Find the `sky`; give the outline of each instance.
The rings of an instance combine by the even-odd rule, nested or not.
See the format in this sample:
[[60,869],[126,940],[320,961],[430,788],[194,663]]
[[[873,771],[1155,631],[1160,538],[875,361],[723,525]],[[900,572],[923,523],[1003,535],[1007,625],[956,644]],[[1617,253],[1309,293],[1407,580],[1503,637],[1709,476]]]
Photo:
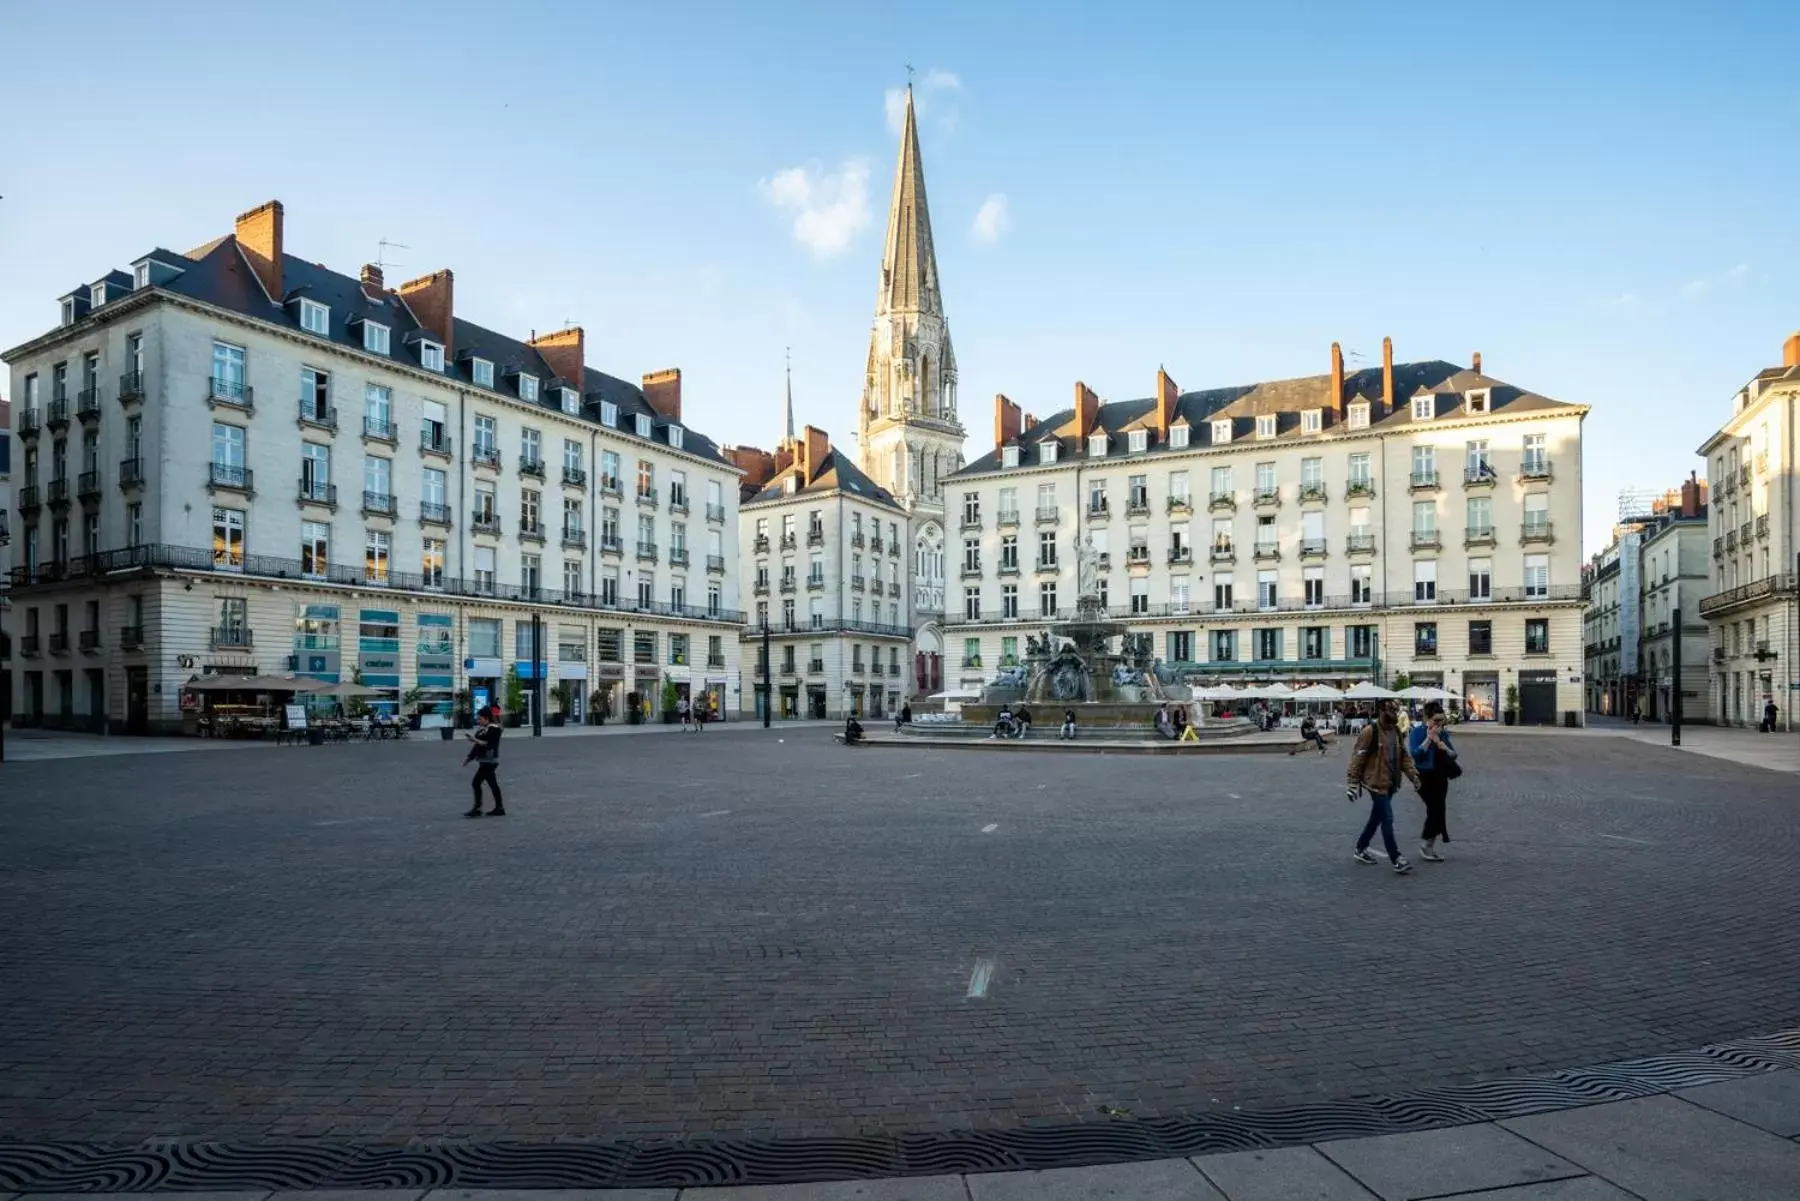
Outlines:
[[897,144],[897,99],[913,66],[932,218],[971,458],[986,448],[997,391],[1044,415],[1068,405],[1076,379],[1114,400],[1148,397],[1159,365],[1188,390],[1326,372],[1334,339],[1354,366],[1378,364],[1384,334],[1402,359],[1482,360],[1497,379],[1593,409],[1585,430],[1585,543],[1605,543],[1621,490],[1671,488],[1702,465],[1693,450],[1728,416],[1731,396],[1800,328],[1800,78],[1780,56],[1800,41],[1800,4],[1178,3],[512,3],[47,3],[0,0],[0,348],[53,326],[56,297],[159,245],[182,251],[229,231],[237,212],[280,198],[289,251],[349,273],[382,256],[392,282],[452,267],[460,315],[516,336],[581,323],[592,366],[625,377],[680,366],[687,423],[725,443],[774,444],[789,354],[797,416],[851,446]]

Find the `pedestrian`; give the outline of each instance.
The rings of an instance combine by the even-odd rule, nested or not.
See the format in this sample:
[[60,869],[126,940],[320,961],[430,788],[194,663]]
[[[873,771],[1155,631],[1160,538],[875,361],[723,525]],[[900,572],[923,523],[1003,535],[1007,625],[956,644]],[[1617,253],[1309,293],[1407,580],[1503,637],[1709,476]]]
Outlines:
[[1393,830],[1392,798],[1403,775],[1419,788],[1421,779],[1399,731],[1396,709],[1391,702],[1384,702],[1379,709],[1377,720],[1360,734],[1348,761],[1346,796],[1353,804],[1365,788],[1371,796],[1371,813],[1356,843],[1353,856],[1358,863],[1372,864],[1377,861],[1367,848],[1378,828],[1390,861],[1397,875],[1412,871],[1411,863],[1400,855]]
[[1773,733],[1776,729],[1778,711],[1772,697],[1766,699],[1763,711],[1763,718],[1760,729],[1765,733]]
[[689,730],[691,721],[690,703],[686,697],[677,697],[676,709],[681,728],[685,732]]
[[1064,740],[1074,740],[1076,735],[1076,717],[1074,709],[1066,709],[1059,737]]
[[482,783],[486,781],[492,793],[493,803],[490,816],[504,816],[503,798],[497,779],[499,759],[499,747],[503,731],[491,709],[484,708],[477,715],[477,729],[467,737],[473,745],[463,763],[477,762],[477,769],[472,779],[473,805],[464,817],[475,818],[483,816],[482,803]]
[[1426,816],[1420,843],[1421,860],[1442,863],[1443,857],[1435,850],[1435,844],[1440,841],[1446,844],[1451,840],[1447,828],[1446,808],[1448,788],[1451,780],[1461,775],[1458,755],[1449,732],[1442,706],[1436,701],[1427,704],[1424,711],[1425,721],[1414,728],[1409,736],[1408,748],[1420,777],[1419,794],[1426,808]]

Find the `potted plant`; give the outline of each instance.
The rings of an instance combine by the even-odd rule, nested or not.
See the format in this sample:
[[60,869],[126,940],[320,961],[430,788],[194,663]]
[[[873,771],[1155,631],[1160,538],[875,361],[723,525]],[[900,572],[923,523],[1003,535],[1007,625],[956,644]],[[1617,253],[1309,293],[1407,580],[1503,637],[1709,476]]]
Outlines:
[[601,690],[595,689],[589,699],[587,718],[588,723],[594,726],[602,726],[606,717],[606,696]]
[[678,698],[678,692],[674,680],[665,680],[663,685],[661,702],[663,724],[673,724],[676,719],[676,709]]
[[1506,688],[1505,693],[1503,715],[1503,723],[1508,726],[1516,725],[1518,719],[1519,697],[1517,684],[1509,683]]
[[474,726],[473,703],[472,691],[464,687],[455,693],[455,707],[453,721],[453,728],[458,729],[470,729]]
[[505,728],[521,728],[525,703],[523,686],[515,667],[508,666],[503,682],[503,705],[504,713],[503,724]]
[[550,712],[546,718],[546,724],[552,727],[561,727],[565,725],[567,711],[570,706],[568,682],[560,682],[550,696]]
[[1411,686],[1412,682],[1408,673],[1404,672],[1400,672],[1394,676],[1391,686],[1392,690],[1397,692]]
[[417,685],[403,693],[400,702],[402,713],[406,720],[409,728],[416,731],[420,728],[420,721],[423,710],[423,691]]

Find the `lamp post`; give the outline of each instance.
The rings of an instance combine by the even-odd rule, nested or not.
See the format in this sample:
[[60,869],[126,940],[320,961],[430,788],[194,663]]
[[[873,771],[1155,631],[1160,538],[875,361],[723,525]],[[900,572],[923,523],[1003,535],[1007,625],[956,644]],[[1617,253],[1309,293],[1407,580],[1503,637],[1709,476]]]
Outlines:
[[770,727],[773,702],[771,679],[771,639],[769,624],[766,619],[761,623],[762,643],[761,670],[762,686],[762,723],[765,730]]
[[532,618],[532,647],[532,691],[533,695],[532,718],[532,734],[534,738],[542,736],[542,715],[545,698],[544,687],[544,669],[542,639],[543,631],[541,616],[534,612]]
[[1681,609],[1677,606],[1673,611],[1676,650],[1673,658],[1671,712],[1671,746],[1681,746],[1681,729],[1683,709],[1682,700],[1682,658]]

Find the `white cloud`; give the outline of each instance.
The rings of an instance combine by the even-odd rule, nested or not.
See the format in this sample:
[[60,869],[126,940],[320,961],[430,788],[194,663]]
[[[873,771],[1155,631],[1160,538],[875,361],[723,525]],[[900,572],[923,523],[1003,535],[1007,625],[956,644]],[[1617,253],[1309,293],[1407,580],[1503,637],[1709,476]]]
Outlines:
[[1739,263],[1729,270],[1727,274],[1729,278],[1735,279],[1744,277],[1748,274],[1750,269],[1749,264],[1745,263]]
[[1616,307],[1626,309],[1634,309],[1640,306],[1642,302],[1641,296],[1636,292],[1628,291],[1618,295],[1611,303]]
[[818,161],[780,171],[758,183],[763,196],[777,208],[794,212],[792,230],[795,239],[821,258],[830,258],[846,249],[856,234],[869,224],[871,217],[869,200],[870,164],[865,158],[847,159],[837,171],[829,173]]
[[1681,286],[1680,293],[1684,298],[1697,299],[1704,295],[1710,287],[1708,281],[1701,279],[1694,279]]
[[[921,120],[936,106],[936,98],[949,93],[960,92],[962,85],[959,77],[951,72],[933,67],[914,83],[914,106],[917,117]],[[884,106],[888,125],[892,133],[897,136],[903,131],[906,93],[904,88],[890,88],[885,91]],[[958,122],[958,112],[953,106],[945,105],[939,117],[940,123],[948,130],[954,130]]]
[[988,196],[976,214],[973,225],[974,238],[980,243],[992,245],[1010,228],[1009,200],[1004,193],[993,193]]

